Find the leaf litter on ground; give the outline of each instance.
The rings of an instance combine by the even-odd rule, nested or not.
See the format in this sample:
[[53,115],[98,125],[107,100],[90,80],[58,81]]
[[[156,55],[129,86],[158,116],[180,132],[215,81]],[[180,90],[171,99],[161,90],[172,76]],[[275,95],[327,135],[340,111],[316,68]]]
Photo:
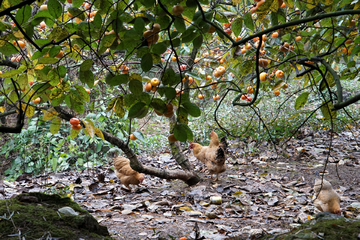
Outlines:
[[[307,131],[307,135],[288,141],[278,155],[270,148],[270,144],[264,143],[256,144],[249,142],[230,141],[230,146],[227,164],[228,168],[226,172],[221,174],[218,183],[211,180],[208,173],[201,171],[205,168],[190,152],[186,151],[190,161],[203,180],[195,186],[189,187],[179,180],[170,181],[146,175],[144,183],[131,191],[122,188],[110,165],[98,167],[80,172],[49,173],[36,177],[25,175],[13,182],[4,181],[0,188],[0,200],[24,192],[44,191],[51,193],[64,191],[89,212],[102,224],[107,226],[114,239],[156,239],[161,236],[188,237],[200,236],[204,239],[225,239],[233,237],[248,238],[255,238],[264,234],[277,234],[286,232],[313,218],[319,211],[312,205],[314,172],[323,170],[329,149],[329,131]],[[360,219],[360,181],[359,168],[360,147],[356,141],[357,131],[334,134],[331,154],[325,177],[342,197],[341,205],[345,217]],[[180,169],[169,153],[140,156],[142,162],[159,168]],[[221,197],[221,203],[213,204],[210,197]],[[243,149],[254,149],[250,152]],[[196,224],[198,232],[194,231]],[[340,179],[336,176],[338,171]],[[286,158],[281,153],[286,153]]]

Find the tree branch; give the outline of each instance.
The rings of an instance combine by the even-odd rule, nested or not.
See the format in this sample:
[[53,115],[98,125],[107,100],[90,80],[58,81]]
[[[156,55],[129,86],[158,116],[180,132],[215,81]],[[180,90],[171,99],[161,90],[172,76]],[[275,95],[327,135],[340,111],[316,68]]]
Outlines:
[[[190,186],[199,183],[200,179],[195,172],[191,171],[160,169],[144,165],[139,161],[135,154],[124,141],[116,137],[105,131],[102,132],[106,141],[120,148],[129,159],[131,168],[141,173],[147,174],[158,177],[164,179],[179,179],[183,181]],[[58,106],[53,108],[58,112],[60,117],[68,121],[74,116],[61,108]]]
[[0,13],[0,17],[5,15],[9,15],[11,12],[12,11],[22,7],[26,5],[29,5],[33,3],[34,2],[36,1],[34,0],[27,0],[25,1],[24,1],[12,7],[10,7],[6,9],[1,12]]
[[355,9],[357,10],[348,10],[333,12],[322,14],[317,15],[306,18],[288,22],[283,24],[272,27],[262,31],[256,33],[233,43],[233,47],[238,46],[244,44],[249,41],[256,37],[260,37],[264,34],[271,33],[277,30],[282,29],[288,27],[295,26],[300,24],[309,22],[326,18],[339,16],[346,15],[353,15],[360,14],[360,9]]

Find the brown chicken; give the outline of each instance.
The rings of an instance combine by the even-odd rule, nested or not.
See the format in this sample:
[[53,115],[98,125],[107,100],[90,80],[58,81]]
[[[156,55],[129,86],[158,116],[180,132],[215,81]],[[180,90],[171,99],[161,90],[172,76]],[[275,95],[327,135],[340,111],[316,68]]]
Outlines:
[[195,157],[203,163],[205,164],[206,160],[205,158],[205,154],[208,148],[208,146],[203,146],[198,143],[193,143],[191,142],[189,146],[189,148],[193,150],[193,153]]
[[216,181],[218,180],[218,175],[226,170],[225,159],[226,161],[226,150],[227,146],[226,139],[222,138],[220,142],[219,142],[217,134],[213,130],[210,134],[211,138],[209,146],[203,146],[197,143],[190,143],[190,149],[193,149],[193,153],[195,157],[206,165],[208,170],[211,175],[211,179],[213,174],[217,174]]
[[136,185],[140,184],[144,180],[144,176],[146,176],[142,173],[140,173],[132,169],[130,165],[130,160],[124,157],[119,156],[113,159],[114,163],[115,172],[116,176],[120,179],[121,183],[124,185],[129,189],[131,189],[129,185],[130,184]]
[[220,146],[216,148],[208,148],[208,149],[205,154],[205,164],[211,176],[211,180],[212,179],[212,175],[215,174],[217,175],[215,181],[218,181],[218,175],[226,170],[226,163],[225,165],[226,155],[224,149]]
[[210,148],[212,147],[216,147],[220,146],[225,150],[223,151],[227,152],[227,148],[228,146],[226,141],[226,137],[221,138],[220,143],[219,140],[218,136],[213,130],[210,134],[210,142],[209,146]]
[[314,195],[313,199],[315,207],[319,209],[320,211],[325,212],[329,212],[335,214],[341,215],[340,204],[340,198],[338,194],[333,190],[332,186],[327,180],[323,179],[323,183],[321,178],[320,177],[318,172],[315,173],[316,177],[314,187],[315,194]]

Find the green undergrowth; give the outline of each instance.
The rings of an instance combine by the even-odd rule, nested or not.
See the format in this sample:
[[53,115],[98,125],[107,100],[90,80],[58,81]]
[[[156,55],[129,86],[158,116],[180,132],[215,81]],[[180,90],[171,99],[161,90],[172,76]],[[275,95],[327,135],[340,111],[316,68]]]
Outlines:
[[[41,193],[30,193],[28,194],[21,194],[8,200],[0,200],[0,239],[19,239],[19,236],[23,237],[28,240],[52,237],[52,238],[73,239],[77,239],[81,238],[88,239],[111,239],[106,227],[100,226],[96,220],[85,210],[84,210],[76,203],[69,198],[62,198],[58,195],[48,195]],[[56,211],[64,206],[70,207],[80,214],[78,215],[65,215]]]

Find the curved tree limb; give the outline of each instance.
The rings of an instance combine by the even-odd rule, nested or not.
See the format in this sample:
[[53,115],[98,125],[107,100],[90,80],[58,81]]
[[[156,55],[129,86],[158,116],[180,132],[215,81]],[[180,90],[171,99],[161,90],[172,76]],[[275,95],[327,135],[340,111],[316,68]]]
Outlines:
[[[306,18],[301,19],[292,21],[272,27],[256,33],[233,43],[233,47],[238,46],[244,44],[249,41],[256,37],[260,37],[264,34],[267,34],[273,32],[277,30],[282,29],[287,27],[296,26],[300,24],[309,22],[323,19],[325,18],[334,17],[346,15],[353,15],[360,14],[360,9],[355,9],[357,10],[349,10],[339,11],[322,14],[317,15]],[[212,23],[208,23],[212,25],[214,24]]]
[[29,5],[36,1],[34,0],[27,0],[25,1],[24,1],[14,6],[8,8],[0,12],[0,17],[6,15],[10,14],[11,12],[12,11],[22,7],[26,5]]
[[[158,177],[164,179],[179,179],[183,181],[190,186],[197,184],[201,180],[194,171],[182,170],[172,170],[155,168],[153,167],[144,165],[140,162],[135,154],[129,146],[122,140],[116,137],[105,131],[102,131],[105,140],[116,146],[120,148],[129,159],[131,168],[141,173],[147,174]],[[59,113],[59,117],[67,121],[68,121],[74,116],[58,106],[53,108]]]

